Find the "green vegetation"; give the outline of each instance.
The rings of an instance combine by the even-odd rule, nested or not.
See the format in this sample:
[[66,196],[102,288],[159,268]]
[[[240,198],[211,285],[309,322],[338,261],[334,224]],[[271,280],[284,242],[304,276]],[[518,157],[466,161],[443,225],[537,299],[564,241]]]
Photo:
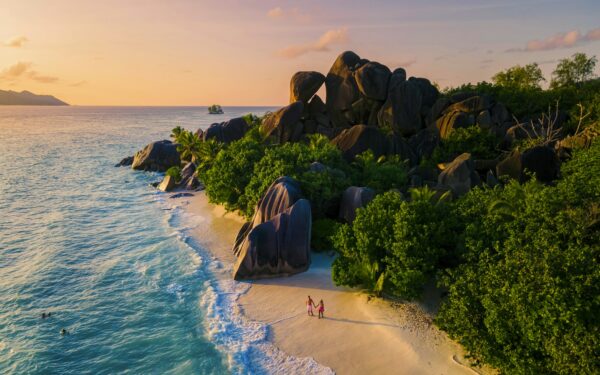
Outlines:
[[454,233],[452,229],[452,221],[448,219],[450,207],[443,199],[439,199],[427,188],[412,190],[412,200],[405,201],[400,193],[392,191],[377,196],[367,207],[359,210],[353,224],[341,225],[333,238],[334,247],[341,254],[335,261],[333,267],[333,278],[336,283],[351,286],[360,286],[377,293],[385,291],[407,299],[413,299],[419,296],[426,281],[432,277],[437,269],[451,263]]
[[352,164],[352,171],[354,184],[358,186],[367,186],[373,189],[377,192],[385,192],[391,189],[400,189],[406,186],[407,180],[407,167],[403,161],[401,161],[399,156],[381,156],[376,160],[372,151],[369,150],[357,156]]
[[560,60],[559,63],[553,73],[551,84],[552,88],[573,86],[589,80],[594,77],[594,70],[598,59],[595,56],[589,57],[583,53],[576,53],[570,58],[565,58]]
[[[360,287],[379,295],[392,295],[411,300],[419,298],[425,285],[434,282],[447,294],[435,322],[467,348],[475,358],[498,368],[502,373],[517,374],[543,373],[548,374],[600,373],[599,327],[600,289],[600,142],[596,140],[589,149],[574,150],[572,158],[561,165],[561,178],[549,186],[532,179],[523,184],[513,181],[493,187],[478,187],[456,200],[429,188],[407,189],[408,166],[397,157],[376,157],[368,150],[349,164],[327,138],[315,134],[298,143],[271,144],[260,132],[261,118],[249,114],[245,118],[251,129],[243,138],[227,145],[212,141],[196,143],[184,129],[175,128],[172,135],[181,148],[181,153],[198,164],[197,172],[211,202],[222,204],[229,210],[236,210],[250,218],[258,201],[276,178],[286,175],[297,180],[311,205],[313,216],[311,245],[316,250],[334,250],[338,253],[332,272],[335,284]],[[560,62],[553,75],[551,88],[543,89],[539,86],[544,79],[537,64],[513,67],[495,75],[492,83],[483,82],[447,90],[446,96],[462,91],[491,95],[524,122],[538,118],[542,113],[565,117],[559,128],[561,137],[600,126],[600,80],[590,80],[597,60],[581,53]],[[465,151],[478,159],[495,159],[501,157],[500,140],[490,131],[477,125],[466,128],[457,128],[439,144],[426,164],[446,163]],[[342,192],[350,185],[371,187],[378,194],[372,202],[357,211],[356,219],[349,225],[335,221]],[[541,142],[554,146],[553,139],[516,141],[512,146],[526,149]]]
[[435,150],[431,157],[431,161],[436,164],[442,162],[449,162],[464,152],[470,152],[475,159],[493,159],[499,156],[499,152],[498,148],[499,140],[492,132],[477,125],[466,128],[458,128],[454,129],[447,139],[441,141],[439,146]]
[[514,89],[541,89],[540,83],[545,80],[542,73],[542,72],[537,63],[533,63],[523,66],[517,65],[496,74],[492,77],[492,81],[497,85]]
[[178,166],[172,166],[174,167],[170,167],[165,173],[166,176],[170,176],[175,179],[176,183],[177,182],[181,181],[182,177],[181,176],[181,168]]
[[600,268],[598,262],[600,255],[600,187],[600,143],[596,143],[590,150],[580,151],[563,168],[564,177],[555,187],[542,185],[534,180],[522,186],[514,181],[502,189],[475,189],[455,205],[455,213],[464,228],[463,235],[456,246],[464,249],[463,260],[460,266],[447,272],[440,283],[449,290],[449,294],[437,317],[437,323],[478,357],[507,373],[516,374],[543,373],[550,374],[597,373],[600,369],[597,340],[600,334],[597,313],[600,308]]

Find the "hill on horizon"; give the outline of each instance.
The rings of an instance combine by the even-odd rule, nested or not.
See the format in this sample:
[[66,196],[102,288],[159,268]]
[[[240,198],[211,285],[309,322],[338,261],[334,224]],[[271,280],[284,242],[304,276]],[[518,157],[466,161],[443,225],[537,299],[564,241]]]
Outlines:
[[69,104],[50,95],[38,95],[25,90],[20,92],[10,90],[6,91],[4,90],[0,90],[0,105],[44,105],[61,106],[65,106],[69,105]]

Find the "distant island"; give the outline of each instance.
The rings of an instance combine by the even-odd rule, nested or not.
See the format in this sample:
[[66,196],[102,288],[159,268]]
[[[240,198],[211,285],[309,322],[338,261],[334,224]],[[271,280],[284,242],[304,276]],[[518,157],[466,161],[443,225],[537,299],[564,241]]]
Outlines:
[[69,104],[56,98],[56,97],[49,95],[39,95],[32,93],[28,91],[24,91],[18,92],[10,90],[8,91],[0,90],[0,105],[37,105],[60,106],[65,106],[69,105]]
[[224,112],[220,105],[215,105],[215,104],[208,107],[209,114],[223,114]]

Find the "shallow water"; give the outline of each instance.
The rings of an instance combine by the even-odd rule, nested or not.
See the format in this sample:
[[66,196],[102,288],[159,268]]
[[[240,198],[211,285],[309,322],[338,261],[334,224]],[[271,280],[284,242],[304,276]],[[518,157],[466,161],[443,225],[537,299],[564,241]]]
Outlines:
[[[0,373],[30,374],[41,373],[80,374],[84,373],[183,374],[192,373],[211,374],[256,372],[251,367],[258,357],[273,355],[264,343],[240,350],[241,337],[231,346],[232,334],[247,334],[247,327],[231,314],[227,288],[243,287],[216,280],[210,258],[185,235],[184,224],[169,200],[148,185],[161,178],[157,173],[135,172],[128,168],[115,168],[114,164],[151,141],[167,138],[172,127],[179,125],[189,129],[206,128],[210,123],[252,112],[261,114],[269,108],[225,108],[226,115],[208,115],[205,108],[109,107],[0,107]],[[265,336],[265,327],[254,326],[260,337]],[[52,312],[51,318],[40,319],[43,312]],[[60,336],[62,327],[69,331],[69,335]],[[264,366],[264,372],[278,372]]]

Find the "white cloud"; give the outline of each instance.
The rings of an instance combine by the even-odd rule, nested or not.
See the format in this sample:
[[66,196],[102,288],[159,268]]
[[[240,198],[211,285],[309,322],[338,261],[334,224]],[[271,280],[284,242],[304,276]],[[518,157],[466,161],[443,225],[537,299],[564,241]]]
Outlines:
[[507,50],[507,52],[524,52],[545,51],[573,47],[584,43],[598,41],[600,40],[600,27],[588,31],[586,34],[582,34],[579,30],[573,30],[563,33],[558,33],[544,39],[538,39],[529,41],[524,48],[515,48]]
[[58,77],[43,75],[32,69],[32,62],[19,62],[7,68],[6,68],[0,72],[0,81],[6,81],[12,83],[22,79],[27,79],[42,83],[53,83],[58,81]]
[[19,48],[23,46],[28,40],[28,38],[24,36],[16,36],[4,42],[4,46],[8,47]]
[[294,58],[310,52],[322,52],[329,51],[332,44],[341,44],[347,42],[349,39],[347,29],[346,27],[343,28],[330,30],[324,33],[317,41],[305,44],[289,46],[279,51],[278,54],[283,57],[290,58]]

